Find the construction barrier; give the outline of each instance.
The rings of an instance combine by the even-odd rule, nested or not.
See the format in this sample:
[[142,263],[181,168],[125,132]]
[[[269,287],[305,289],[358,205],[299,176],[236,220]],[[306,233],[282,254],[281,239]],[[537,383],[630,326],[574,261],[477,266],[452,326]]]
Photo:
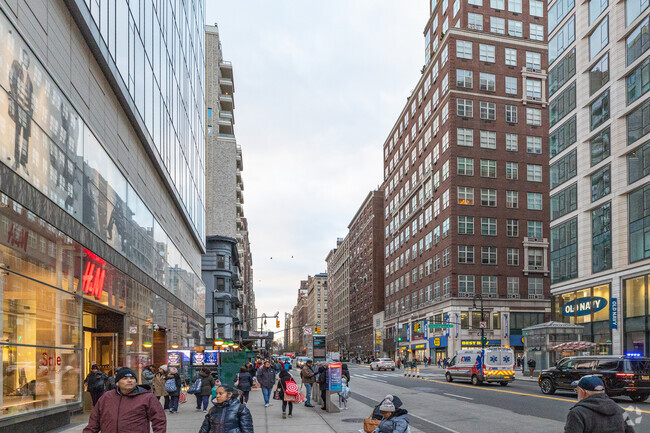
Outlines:
[[420,371],[419,367],[417,367],[416,372],[416,377],[419,378],[420,376]]

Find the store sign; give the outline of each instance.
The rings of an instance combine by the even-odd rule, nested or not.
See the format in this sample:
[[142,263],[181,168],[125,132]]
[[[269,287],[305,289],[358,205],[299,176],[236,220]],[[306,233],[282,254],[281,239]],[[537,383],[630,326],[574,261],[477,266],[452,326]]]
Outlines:
[[[461,342],[461,346],[468,347],[481,347],[481,341],[479,340],[462,340]],[[486,345],[489,346],[500,346],[501,344],[501,340],[488,340]]]
[[426,344],[413,344],[411,348],[415,350],[425,350],[426,348]]
[[27,248],[29,235],[29,231],[22,227],[16,224],[11,223],[8,233],[7,241],[10,246],[19,248],[26,252]]
[[589,315],[593,312],[597,312],[605,308],[608,303],[607,299],[600,297],[583,297],[569,302],[562,307],[562,313],[566,316],[584,316]]
[[84,249],[86,260],[86,264],[82,278],[82,292],[87,295],[93,296],[98,300],[102,298],[106,271],[104,267],[106,262],[97,255],[86,249]]
[[617,329],[618,327],[618,307],[617,298],[611,298],[610,301],[610,329]]
[[437,348],[446,347],[448,346],[448,337],[446,336],[443,336],[439,337],[435,337],[429,338],[429,348],[433,347]]

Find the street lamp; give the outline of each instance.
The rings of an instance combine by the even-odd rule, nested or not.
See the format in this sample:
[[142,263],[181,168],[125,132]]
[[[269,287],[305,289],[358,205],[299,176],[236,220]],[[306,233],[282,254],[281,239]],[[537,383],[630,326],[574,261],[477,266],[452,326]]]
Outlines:
[[396,324],[395,343],[396,347],[395,354],[395,360],[396,362],[398,357],[399,351],[399,341],[401,341],[400,331],[399,333],[400,327],[399,322],[402,314],[405,312],[406,308],[402,305],[400,312],[399,310]]
[[[476,299],[480,299],[480,311],[481,317],[480,322],[484,322],[484,310],[483,299],[481,295],[479,294],[475,294],[473,300],[473,308],[476,309]],[[480,325],[481,339],[481,346],[484,350],[486,341],[485,336],[485,329],[484,327]]]

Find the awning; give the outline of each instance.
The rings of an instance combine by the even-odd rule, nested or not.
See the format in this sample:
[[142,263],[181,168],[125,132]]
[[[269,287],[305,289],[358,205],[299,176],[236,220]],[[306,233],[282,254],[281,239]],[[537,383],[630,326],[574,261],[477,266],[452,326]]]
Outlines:
[[560,351],[585,350],[590,348],[596,345],[595,343],[584,341],[577,341],[575,342],[566,342],[552,347],[551,350],[556,351]]

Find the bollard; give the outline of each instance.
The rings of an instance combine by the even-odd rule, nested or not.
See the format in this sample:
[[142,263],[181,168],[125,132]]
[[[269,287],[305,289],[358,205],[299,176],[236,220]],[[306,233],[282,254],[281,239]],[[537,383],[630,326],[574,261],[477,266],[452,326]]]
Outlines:
[[407,377],[408,368],[406,367],[405,366],[403,376],[406,377]]
[[420,371],[419,367],[417,367],[416,372],[416,377],[419,378],[420,376]]

